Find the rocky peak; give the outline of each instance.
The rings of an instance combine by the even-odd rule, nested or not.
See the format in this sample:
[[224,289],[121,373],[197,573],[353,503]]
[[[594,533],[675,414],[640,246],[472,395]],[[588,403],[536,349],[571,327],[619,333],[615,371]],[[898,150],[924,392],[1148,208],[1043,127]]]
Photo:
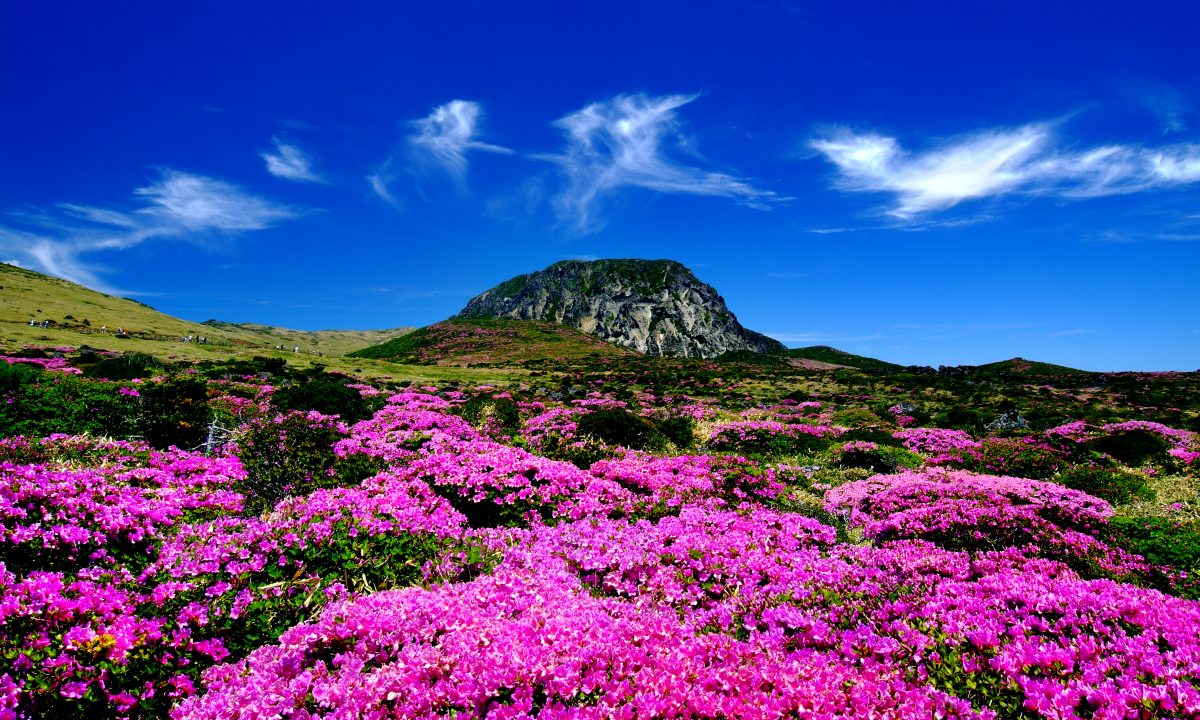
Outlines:
[[779,342],[744,328],[727,308],[722,297],[710,286],[698,280],[688,268],[673,260],[612,259],[591,261],[571,260],[556,263],[541,271],[514,277],[472,299],[457,318],[499,317],[550,322],[566,325],[644,354],[708,358],[735,351],[781,352],[785,349]]

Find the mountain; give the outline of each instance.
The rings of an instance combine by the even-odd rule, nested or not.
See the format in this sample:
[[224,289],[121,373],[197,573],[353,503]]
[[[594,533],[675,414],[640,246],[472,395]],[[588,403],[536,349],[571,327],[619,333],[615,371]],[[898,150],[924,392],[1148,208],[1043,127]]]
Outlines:
[[611,259],[591,261],[571,260],[556,263],[541,271],[515,277],[471,299],[456,319],[507,318],[562,324],[643,354],[683,357],[713,358],[729,352],[748,350],[761,353],[781,353],[786,350],[780,342],[744,328],[727,308],[722,297],[679,262],[668,260]]
[[562,325],[531,321],[504,319],[450,319],[415,331],[380,344],[350,353],[350,357],[382,359],[405,364],[465,366],[476,365],[515,365],[551,358],[558,360],[575,360],[590,356],[610,356],[633,355],[629,351]]
[[860,355],[850,353],[828,346],[812,346],[801,348],[790,349],[786,352],[790,358],[803,359],[829,364],[835,367],[852,367],[860,370],[881,371],[886,372],[904,370],[903,366]]
[[[325,355],[337,355],[410,332],[411,328],[362,331],[300,331],[261,325],[226,323],[213,320],[197,323],[167,315],[143,303],[95,291],[78,284],[0,262],[0,345],[15,348],[28,344],[44,344],[48,340],[68,345],[108,343],[119,327],[133,340],[170,343],[176,349],[182,336],[205,337],[210,346],[235,346],[249,349],[270,350],[279,345],[289,349],[295,347],[306,353],[320,352]],[[47,322],[47,330],[27,324]]]

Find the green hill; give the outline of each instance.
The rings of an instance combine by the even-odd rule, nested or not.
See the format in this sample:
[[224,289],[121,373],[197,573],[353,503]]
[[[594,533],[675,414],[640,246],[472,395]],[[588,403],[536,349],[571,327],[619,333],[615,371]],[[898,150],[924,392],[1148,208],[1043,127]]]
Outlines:
[[634,355],[632,352],[565,326],[537,321],[501,319],[452,319],[428,326],[380,344],[350,353],[349,357],[384,359],[399,363],[449,365],[518,365],[531,361],[550,359],[569,360],[595,355],[612,356]]
[[808,347],[789,349],[787,353],[789,357],[804,359],[856,368],[861,370],[891,372],[903,370],[904,366],[872,358],[849,353],[829,346],[810,346]]
[[6,264],[0,263],[0,348],[16,349],[26,345],[65,345],[98,344],[113,345],[117,328],[123,329],[122,347],[156,354],[173,353],[184,357],[203,347],[193,343],[180,343],[181,336],[205,337],[209,346],[270,350],[278,346],[310,354],[339,355],[409,331],[405,328],[365,331],[299,331],[260,325],[208,321],[204,323],[191,322],[162,313],[143,303],[98,292],[72,282]]
[[1049,363],[1028,360],[1018,357],[1012,359],[976,366],[981,371],[995,373],[1008,373],[1022,375],[1052,375],[1075,374],[1086,374],[1086,371]]

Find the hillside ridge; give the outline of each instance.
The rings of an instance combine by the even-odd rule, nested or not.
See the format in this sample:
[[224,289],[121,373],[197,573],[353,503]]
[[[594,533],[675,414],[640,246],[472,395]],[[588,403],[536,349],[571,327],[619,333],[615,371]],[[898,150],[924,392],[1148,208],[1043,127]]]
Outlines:
[[304,331],[250,323],[238,323],[210,320],[201,323],[174,317],[142,302],[93,290],[77,283],[5,263],[0,263],[0,321],[7,329],[0,338],[14,345],[34,339],[25,337],[36,329],[30,322],[47,324],[46,330],[73,333],[72,342],[88,342],[77,336],[114,337],[119,327],[123,337],[141,340],[178,343],[183,337],[204,337],[208,344],[268,350],[278,347],[301,352],[340,355],[412,331],[408,327],[374,330],[334,330]]

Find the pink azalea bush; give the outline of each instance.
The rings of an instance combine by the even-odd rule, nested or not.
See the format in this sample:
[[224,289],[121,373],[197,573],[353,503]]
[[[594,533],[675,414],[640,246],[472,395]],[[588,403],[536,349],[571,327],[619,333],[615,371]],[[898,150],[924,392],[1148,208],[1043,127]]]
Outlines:
[[[374,416],[349,427],[319,413],[269,416],[254,389],[223,386],[224,396],[251,400],[245,415],[270,453],[243,442],[213,456],[73,436],[0,440],[0,680],[0,718],[50,717],[297,718],[337,717],[620,718],[1083,718],[1200,717],[1200,605],[1143,586],[1161,580],[1162,570],[1105,542],[1113,509],[1102,500],[1049,481],[935,467],[979,462],[985,445],[959,431],[909,427],[895,434],[907,450],[887,445],[887,436],[832,445],[845,432],[826,417],[797,417],[810,403],[767,405],[716,429],[708,446],[720,454],[668,455],[617,450],[585,468],[544,456],[547,450],[574,442],[579,418],[626,403],[595,392],[572,405],[520,401],[522,429],[516,438],[486,436],[456,414],[475,397],[466,391],[408,390],[392,395]],[[927,467],[827,487],[768,456],[801,449],[825,460],[886,451],[919,453]],[[244,460],[288,489],[267,506],[246,511]],[[312,471],[341,463],[373,468],[359,479],[327,486]],[[796,488],[824,494],[824,512],[793,503]],[[1084,426],[1046,435],[1046,442],[1069,442],[1095,434]],[[657,399],[640,392],[642,416],[660,418]],[[298,462],[295,446],[321,462]]]
[[237,663],[217,666],[204,675],[208,693],[184,701],[173,714],[177,719],[264,717],[299,711],[303,717],[585,717],[787,717],[993,718],[1025,712],[1046,717],[1190,717],[1200,711],[1200,691],[1187,680],[1200,660],[1200,611],[1195,604],[1108,581],[1082,581],[1063,565],[999,552],[978,560],[911,541],[877,549],[834,545],[833,530],[803,517],[760,510],[737,512],[686,508],[656,523],[586,520],[520,534],[495,573],[470,582],[389,592],[330,606],[317,622],[296,627]]
[[1105,501],[1058,484],[1011,477],[979,475],[963,471],[931,470],[877,476],[843,485],[826,493],[826,510],[843,515],[851,525],[862,527],[866,536],[880,542],[896,539],[926,539],[950,550],[990,550],[1018,548],[1031,554],[1061,560],[1084,573],[1134,578],[1148,575],[1153,570],[1141,560],[1097,539],[1113,510]]
[[980,443],[976,441],[965,431],[939,428],[907,428],[893,433],[893,437],[902,441],[904,447],[911,451],[925,456],[929,465],[962,465],[979,458]]

